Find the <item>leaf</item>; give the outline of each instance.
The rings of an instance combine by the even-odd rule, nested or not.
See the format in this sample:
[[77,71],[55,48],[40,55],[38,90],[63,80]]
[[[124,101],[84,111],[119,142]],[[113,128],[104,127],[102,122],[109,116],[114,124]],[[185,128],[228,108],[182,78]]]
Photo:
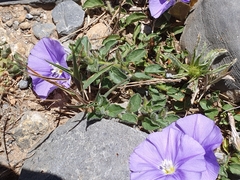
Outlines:
[[132,62],[134,63],[141,62],[146,55],[147,53],[145,49],[137,49],[135,50],[134,50],[127,55],[126,58],[126,62]]
[[165,72],[164,68],[163,68],[158,64],[150,64],[152,65],[148,65],[144,70],[145,73],[156,73]]
[[151,131],[159,129],[159,125],[152,122],[151,119],[150,119],[146,117],[145,117],[142,123],[143,128],[149,131]]
[[126,26],[134,22],[136,22],[147,18],[147,16],[143,13],[134,13],[130,14],[126,19],[126,23],[125,26]]
[[211,119],[215,119],[215,116],[217,116],[219,112],[217,109],[210,109],[205,111],[204,110],[205,115]]
[[110,41],[115,40],[116,41],[120,39],[120,36],[115,34],[111,35],[108,36],[108,37],[103,40],[102,44],[104,45]]
[[240,175],[240,164],[234,163],[230,163],[229,166],[229,170],[232,174],[239,175]]
[[168,114],[170,115],[166,115],[168,116],[164,118],[164,121],[168,122],[168,126],[169,125],[173,122],[174,122],[180,118],[180,117],[174,114]]
[[118,43],[118,41],[116,40],[109,40],[111,41],[107,41],[104,46],[100,48],[99,52],[102,57],[105,57],[109,52],[112,47]]
[[84,4],[83,5],[83,9],[90,8],[95,8],[104,6],[104,4],[102,0],[86,0]]
[[136,72],[137,73],[133,74],[132,79],[143,80],[148,80],[152,78],[152,77],[145,74],[146,73]]
[[127,76],[118,68],[113,66],[109,73],[110,79],[116,84],[122,83],[123,81],[127,79]]
[[127,107],[127,111],[130,112],[137,112],[140,107],[141,107],[142,99],[140,95],[140,94],[137,93],[133,95],[129,100],[128,106]]
[[107,115],[109,115],[111,117],[118,117],[118,115],[124,111],[124,108],[119,105],[115,104],[110,104],[107,108]]
[[171,53],[167,53],[165,54],[167,58],[171,59],[173,62],[174,63],[181,69],[182,69],[187,72],[188,72],[188,68],[186,67],[189,67],[185,65],[187,64],[184,64],[179,60],[172,54]]
[[174,35],[181,34],[183,32],[184,26],[178,26],[173,29]]
[[101,75],[105,72],[109,70],[112,66],[112,64],[109,65],[104,67],[98,72],[94,74],[85,81],[83,81],[83,89],[85,89],[90,86],[91,83],[93,82]]
[[130,113],[124,113],[121,118],[121,121],[126,123],[129,124],[137,124],[138,119],[137,116],[137,115]]
[[234,116],[234,119],[239,122],[240,122],[240,114],[238,114]]

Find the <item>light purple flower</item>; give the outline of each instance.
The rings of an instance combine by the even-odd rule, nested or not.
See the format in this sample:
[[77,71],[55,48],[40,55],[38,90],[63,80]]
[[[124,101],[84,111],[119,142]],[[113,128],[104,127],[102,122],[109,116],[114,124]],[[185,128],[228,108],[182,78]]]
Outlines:
[[146,140],[139,145],[130,156],[130,162],[131,180],[190,180],[192,179],[197,180],[201,180],[202,172],[206,171],[206,163],[204,157],[205,151],[203,148],[196,140],[180,131],[173,128],[167,128],[160,132],[156,132],[149,135]]
[[[158,18],[159,17],[167,10],[172,6],[175,4],[176,0],[149,0],[149,7],[151,15],[155,18]],[[180,0],[185,3],[189,3],[191,1],[189,0]]]
[[[37,43],[31,51],[29,56],[28,59],[28,67],[35,71],[39,74],[45,77],[50,78],[65,79],[63,80],[56,80],[57,83],[64,86],[65,88],[69,88],[70,86],[71,76],[67,73],[54,66],[47,62],[48,61],[62,66],[63,67],[67,68],[68,67],[66,61],[67,54],[66,53],[63,46],[56,40],[55,40],[48,38],[43,38]],[[38,96],[43,99],[47,98],[50,93],[55,89],[57,88],[57,86],[46,81],[41,78],[38,77],[30,74],[32,81],[33,89]],[[28,72],[32,73],[29,69]]]
[[219,165],[213,151],[218,147],[220,146],[223,140],[223,138],[220,130],[218,126],[215,125],[214,121],[200,114],[193,114],[195,115],[190,115],[180,119],[173,123],[169,126],[164,129],[173,129],[171,128],[177,129],[190,136],[200,143],[205,150],[206,154],[205,155],[207,170],[203,174],[202,180],[214,180],[217,178],[219,170]]

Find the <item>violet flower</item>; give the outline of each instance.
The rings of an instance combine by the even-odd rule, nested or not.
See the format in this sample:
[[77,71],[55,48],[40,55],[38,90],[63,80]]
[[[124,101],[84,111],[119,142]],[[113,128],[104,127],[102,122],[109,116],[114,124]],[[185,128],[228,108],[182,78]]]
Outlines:
[[[176,0],[149,0],[149,7],[151,15],[155,18],[158,18],[159,17],[167,10],[172,6],[175,4]],[[191,1],[189,0],[180,0],[185,3],[189,3]]]
[[205,161],[204,157],[205,151],[203,148],[196,140],[180,131],[173,128],[167,128],[160,132],[156,132],[151,134],[147,137],[146,141],[142,142],[134,151],[130,157],[131,180],[190,180],[192,179],[197,180],[201,180],[202,172],[206,171]]
[[223,140],[223,138],[220,130],[218,126],[215,125],[214,121],[200,114],[193,114],[195,115],[190,115],[180,119],[173,123],[169,126],[164,129],[173,129],[171,128],[177,129],[190,136],[200,143],[205,150],[205,157],[207,169],[208,170],[203,173],[202,180],[214,180],[217,178],[219,170],[219,165],[213,151],[218,147],[220,146]]
[[[63,67],[67,68],[68,67],[66,61],[67,55],[65,51],[63,46],[56,40],[55,40],[48,38],[43,38],[37,43],[31,51],[29,56],[28,59],[28,67],[35,71],[42,76],[49,78],[56,78],[56,82],[60,85],[64,86],[65,88],[69,88],[70,86],[71,76],[67,73],[54,66],[47,62],[48,61],[62,66]],[[57,86],[44,80],[41,78],[30,74],[32,81],[33,89],[38,96],[43,99],[46,99],[51,92],[55,89],[57,88]],[[32,73],[29,69],[28,72]],[[61,79],[62,80],[57,80],[57,79]]]

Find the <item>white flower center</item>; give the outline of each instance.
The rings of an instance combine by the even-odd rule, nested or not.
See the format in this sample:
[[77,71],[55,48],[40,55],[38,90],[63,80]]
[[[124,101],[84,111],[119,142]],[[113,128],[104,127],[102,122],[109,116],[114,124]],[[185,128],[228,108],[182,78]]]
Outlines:
[[[58,77],[61,76],[62,72],[63,74],[63,71],[55,66],[50,64],[50,65],[53,69],[52,68],[51,72],[54,77]],[[55,63],[58,64],[59,66],[59,63]]]
[[175,172],[175,168],[172,161],[170,160],[164,159],[164,160],[159,167],[163,172],[165,174],[173,174]]

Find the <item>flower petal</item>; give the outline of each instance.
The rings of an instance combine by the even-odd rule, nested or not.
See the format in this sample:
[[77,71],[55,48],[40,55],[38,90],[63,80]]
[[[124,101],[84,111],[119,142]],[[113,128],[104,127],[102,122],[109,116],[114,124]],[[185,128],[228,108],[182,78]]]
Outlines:
[[[191,179],[200,180],[202,172],[206,170],[206,165],[204,157],[205,152],[202,146],[195,140],[189,136],[185,134],[179,130],[171,128],[162,130],[162,132],[158,132],[150,134],[145,141],[138,146],[130,157],[130,167],[132,180],[159,179],[168,179],[168,177],[171,179],[187,179],[184,177],[188,177]],[[175,173],[166,175],[160,168],[160,166],[163,160],[168,160],[172,161],[176,169]],[[148,178],[148,174],[150,178]]]
[[50,83],[39,78],[38,77],[35,81],[35,86],[33,86],[33,89],[36,94],[42,99],[45,99],[53,90],[57,88],[56,86]]
[[180,0],[185,3],[189,3],[191,1],[189,0]]
[[213,152],[211,151],[207,152],[206,152],[205,158],[206,160],[206,164],[207,170],[203,172],[202,176],[202,180],[211,179],[217,179],[220,168],[217,160]]
[[222,142],[223,138],[220,130],[218,126],[215,125],[214,121],[200,114],[193,114],[195,115],[190,115],[180,119],[173,123],[169,126],[166,128],[172,128],[174,127],[182,131],[183,133],[187,134],[192,137],[196,140],[204,147],[205,151],[213,150],[220,146]]
[[149,0],[149,9],[151,14],[154,18],[158,18],[160,16],[167,10],[172,6],[174,5],[175,1],[176,0]]

